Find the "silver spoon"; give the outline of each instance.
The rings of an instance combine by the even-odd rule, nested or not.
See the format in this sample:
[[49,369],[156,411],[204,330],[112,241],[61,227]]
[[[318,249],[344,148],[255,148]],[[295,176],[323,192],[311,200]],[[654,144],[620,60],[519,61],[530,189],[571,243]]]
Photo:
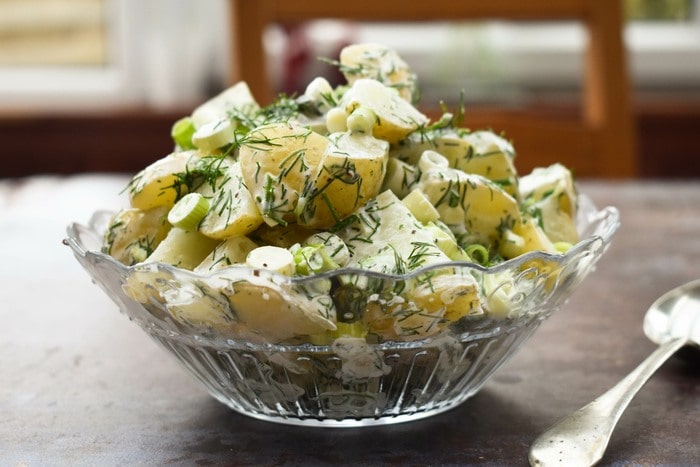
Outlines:
[[601,459],[609,442],[612,432],[622,414],[634,396],[661,365],[680,348],[689,343],[700,344],[700,280],[695,280],[669,291],[657,299],[650,307],[645,317],[643,327],[645,334],[660,346],[634,370],[616,385],[587,405],[550,427],[535,440],[530,450],[529,461],[532,466],[564,465],[569,466],[592,466]]

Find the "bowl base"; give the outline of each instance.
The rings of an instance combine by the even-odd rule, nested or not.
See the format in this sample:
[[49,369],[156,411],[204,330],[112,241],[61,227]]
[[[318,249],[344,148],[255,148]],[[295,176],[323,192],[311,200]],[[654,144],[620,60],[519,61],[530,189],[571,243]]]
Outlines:
[[283,416],[277,415],[267,415],[260,413],[251,412],[242,410],[228,403],[224,400],[218,400],[234,411],[242,415],[259,420],[273,423],[294,426],[310,427],[341,428],[352,428],[376,426],[383,426],[411,422],[435,416],[449,411],[459,406],[470,397],[464,397],[463,399],[452,401],[435,408],[427,410],[421,410],[408,414],[402,414],[393,416],[385,414],[375,418],[369,417],[334,419],[330,418],[320,419],[320,418]]

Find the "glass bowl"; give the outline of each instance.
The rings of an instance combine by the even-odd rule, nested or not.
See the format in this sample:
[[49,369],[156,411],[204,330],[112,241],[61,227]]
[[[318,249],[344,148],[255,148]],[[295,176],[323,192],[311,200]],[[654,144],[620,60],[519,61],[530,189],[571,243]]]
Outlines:
[[[143,264],[128,267],[100,252],[103,236],[112,213],[96,212],[87,226],[75,223],[68,226],[66,243],[88,273],[126,315],[186,367],[216,399],[240,413],[260,419],[294,425],[346,427],[396,423],[423,418],[449,410],[475,394],[499,366],[512,356],[546,318],[556,311],[599,261],[619,226],[619,213],[613,206],[598,210],[585,195],[580,195],[577,225],[582,240],[562,255],[533,252],[489,268],[466,262],[451,262],[396,276],[345,268],[299,279],[246,267],[228,267],[206,276],[159,263]],[[289,337],[283,333],[295,324],[280,318],[269,335],[241,323],[240,316],[270,316],[282,307],[299,313],[299,299],[334,304],[340,319],[373,319],[376,335],[330,339]],[[447,320],[436,310],[474,305],[464,294],[417,293],[430,277],[468,278],[483,307],[459,314],[459,319]],[[424,298],[407,306],[394,299],[408,292]],[[396,330],[410,331],[412,325],[422,331],[414,335]],[[245,300],[246,287],[253,291]]]

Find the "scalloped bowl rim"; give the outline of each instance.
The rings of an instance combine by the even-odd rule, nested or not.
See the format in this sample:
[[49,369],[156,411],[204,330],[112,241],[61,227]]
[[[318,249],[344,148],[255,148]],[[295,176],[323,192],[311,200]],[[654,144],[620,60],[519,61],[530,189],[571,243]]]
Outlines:
[[[489,267],[477,263],[466,261],[451,261],[436,263],[417,269],[405,274],[389,274],[360,268],[344,267],[308,276],[288,276],[272,271],[265,272],[283,283],[298,285],[344,275],[360,275],[380,279],[397,281],[402,280],[408,280],[430,271],[450,267],[463,267],[477,270],[484,273],[495,273],[518,266],[536,259],[543,259],[561,264],[566,263],[581,251],[586,249],[592,244],[599,241],[608,242],[619,226],[619,211],[614,206],[607,206],[593,213],[598,218],[611,217],[611,226],[607,231],[589,236],[579,241],[564,253],[550,253],[542,251],[532,251]],[[107,210],[99,210],[94,213],[87,225],[77,222],[70,223],[67,229],[68,237],[65,241],[74,251],[82,256],[93,256],[113,264],[116,268],[126,272],[138,271],[145,266],[151,267],[156,266],[160,269],[168,270],[194,278],[203,279],[216,277],[220,272],[219,270],[204,274],[184,269],[165,263],[156,262],[140,263],[130,266],[125,265],[107,254],[100,251],[86,249],[79,243],[77,231],[78,227],[87,227],[97,233],[94,223],[98,217],[112,214]],[[241,265],[233,265],[226,267],[244,271],[260,271],[260,269]]]

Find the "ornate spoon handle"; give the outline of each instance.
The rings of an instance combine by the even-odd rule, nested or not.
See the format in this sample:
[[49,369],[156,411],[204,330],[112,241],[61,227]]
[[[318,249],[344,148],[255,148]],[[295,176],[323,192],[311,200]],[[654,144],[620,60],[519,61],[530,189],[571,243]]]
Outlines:
[[612,432],[622,414],[634,396],[661,365],[688,341],[684,338],[674,338],[663,343],[636,368],[616,385],[587,405],[561,420],[541,434],[534,442],[529,452],[529,461],[532,466],[564,465],[569,466],[591,466],[601,459],[609,442]]

